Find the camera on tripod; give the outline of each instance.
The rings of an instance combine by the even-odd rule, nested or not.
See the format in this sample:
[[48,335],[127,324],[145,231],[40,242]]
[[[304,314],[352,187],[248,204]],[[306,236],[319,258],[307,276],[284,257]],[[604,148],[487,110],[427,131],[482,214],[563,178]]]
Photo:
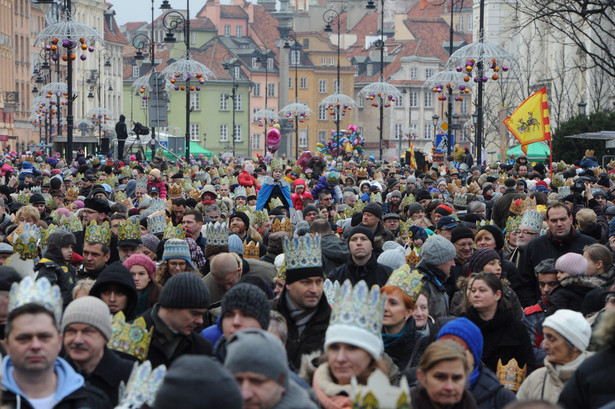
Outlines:
[[150,131],[148,127],[145,126],[138,122],[134,125],[133,131],[137,136],[137,137],[141,135],[148,135]]

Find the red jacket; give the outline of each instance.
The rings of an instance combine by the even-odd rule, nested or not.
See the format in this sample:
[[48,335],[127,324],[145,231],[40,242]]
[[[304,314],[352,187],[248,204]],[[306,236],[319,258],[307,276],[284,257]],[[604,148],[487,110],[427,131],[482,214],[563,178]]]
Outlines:
[[250,174],[244,170],[242,170],[237,178],[239,184],[242,186],[246,187],[250,187],[255,186],[257,191],[260,190],[260,185],[257,184],[255,178]]
[[301,178],[297,178],[293,183],[294,191],[300,185],[304,187],[304,190],[302,194],[296,193],[292,193],[291,197],[293,208],[298,211],[303,210],[303,200],[307,198],[313,199],[313,197],[306,189],[305,181]]

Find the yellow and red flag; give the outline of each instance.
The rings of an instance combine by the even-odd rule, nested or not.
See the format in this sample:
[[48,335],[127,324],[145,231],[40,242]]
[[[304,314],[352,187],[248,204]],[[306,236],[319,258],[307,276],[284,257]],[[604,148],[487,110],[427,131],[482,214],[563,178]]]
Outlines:
[[527,148],[530,144],[551,139],[549,120],[549,115],[546,88],[544,87],[533,94],[523,101],[510,117],[506,118],[504,122],[508,129],[516,138],[520,142],[522,150],[527,156]]

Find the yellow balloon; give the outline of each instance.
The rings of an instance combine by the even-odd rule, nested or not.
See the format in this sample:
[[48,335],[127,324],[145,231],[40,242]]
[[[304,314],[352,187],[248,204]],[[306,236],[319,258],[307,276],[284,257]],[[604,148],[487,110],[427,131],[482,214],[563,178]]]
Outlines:
[[316,144],[317,148],[324,148],[325,145],[321,143],[318,143]]

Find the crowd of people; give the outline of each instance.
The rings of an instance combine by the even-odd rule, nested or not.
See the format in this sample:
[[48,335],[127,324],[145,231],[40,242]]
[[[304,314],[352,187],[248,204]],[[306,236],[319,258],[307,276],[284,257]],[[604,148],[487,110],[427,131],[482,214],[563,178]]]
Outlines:
[[37,152],[0,157],[0,325],[4,331],[2,375],[2,407],[43,409],[58,408],[225,408],[229,409],[458,408],[575,408],[615,408],[615,342],[615,165],[602,170],[590,150],[578,163],[530,163],[523,154],[512,163],[476,166],[471,159],[421,166],[305,155],[296,161],[268,157],[242,163],[200,157],[174,164],[158,153],[152,161],[80,155],[71,163]]

